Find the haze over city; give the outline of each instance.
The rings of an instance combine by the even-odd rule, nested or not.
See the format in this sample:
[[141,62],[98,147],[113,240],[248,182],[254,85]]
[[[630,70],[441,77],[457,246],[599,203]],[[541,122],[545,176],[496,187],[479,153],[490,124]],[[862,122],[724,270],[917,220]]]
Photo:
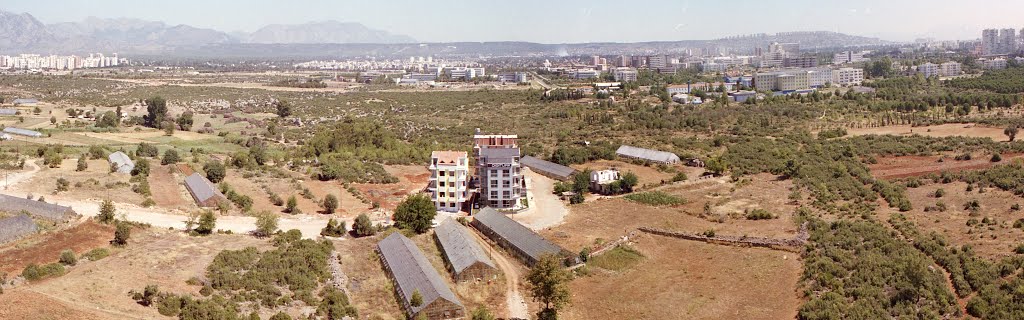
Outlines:
[[681,1],[661,0],[638,3],[619,1],[403,1],[213,1],[191,0],[140,3],[128,0],[106,0],[84,1],[66,0],[24,1],[0,0],[0,9],[15,12],[29,12],[46,23],[78,21],[91,16],[106,18],[132,18],[195,26],[229,32],[238,31],[251,32],[267,24],[294,24],[330,20],[361,23],[372,28],[409,36],[422,42],[492,41],[523,41],[545,43],[626,42],[711,39],[744,34],[798,31],[834,31],[895,41],[909,41],[919,38],[935,38],[939,40],[976,39],[982,25],[1000,27],[1019,24],[1024,1],[983,0],[967,2],[950,0],[924,1],[893,1],[875,0],[844,2],[799,0],[765,1]]

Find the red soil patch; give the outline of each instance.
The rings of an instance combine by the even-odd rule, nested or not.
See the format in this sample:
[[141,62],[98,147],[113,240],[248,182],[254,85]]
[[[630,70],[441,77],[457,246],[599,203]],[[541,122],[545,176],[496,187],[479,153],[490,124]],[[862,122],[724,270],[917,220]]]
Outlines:
[[194,173],[195,172],[191,167],[191,166],[185,163],[179,163],[175,165],[177,170],[182,176],[186,176],[186,177]]
[[[1007,162],[1014,159],[1024,158],[1024,154],[1010,154],[1002,156],[1002,162],[990,162],[990,155],[976,155],[972,160],[962,161],[957,161],[947,156],[906,156],[879,158],[877,164],[868,165],[875,178],[888,179],[919,176],[946,171],[955,171],[984,169],[998,164]],[[938,161],[942,158],[942,162]]]
[[10,275],[18,274],[30,263],[45,264],[57,262],[61,251],[67,249],[73,250],[77,255],[94,248],[103,246],[108,244],[113,235],[113,228],[89,220],[72,228],[50,232],[45,234],[31,237],[0,250],[0,273],[6,273]]
[[430,174],[426,167],[422,166],[407,166],[386,166],[385,169],[391,174],[399,179],[399,183],[389,184],[353,184],[364,196],[372,202],[377,202],[383,209],[392,210],[407,196],[422,191],[427,185]]

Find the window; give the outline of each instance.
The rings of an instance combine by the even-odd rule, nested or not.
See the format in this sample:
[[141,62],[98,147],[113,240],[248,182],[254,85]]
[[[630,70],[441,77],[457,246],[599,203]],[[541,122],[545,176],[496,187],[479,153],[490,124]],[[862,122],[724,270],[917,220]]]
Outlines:
[[510,172],[508,169],[504,169],[506,170],[502,170],[503,175],[505,176],[509,176]]
[[439,176],[444,177],[446,172],[447,171],[438,171]]
[[446,186],[444,181],[439,181],[441,182],[438,182],[439,187],[444,187]]
[[455,197],[455,192],[448,192],[448,197],[453,197],[451,198]]
[[498,192],[496,191],[491,191],[490,193],[490,197],[493,198],[497,198],[498,196]]

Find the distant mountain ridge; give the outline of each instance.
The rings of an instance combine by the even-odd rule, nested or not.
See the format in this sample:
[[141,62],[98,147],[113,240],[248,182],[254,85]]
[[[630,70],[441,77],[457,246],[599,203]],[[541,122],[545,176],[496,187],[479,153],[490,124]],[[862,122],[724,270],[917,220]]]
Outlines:
[[372,55],[379,56],[522,56],[649,54],[654,53],[677,54],[689,49],[727,50],[734,53],[751,52],[755,48],[766,48],[770,42],[798,42],[802,49],[811,50],[829,48],[888,45],[892,43],[879,39],[824,31],[794,32],[740,36],[709,40],[658,41],[627,43],[587,43],[545,44],[526,42],[472,42],[418,43],[412,38],[366,27],[362,24],[328,21],[291,25],[268,25],[252,33],[238,32],[228,33],[212,29],[127,18],[109,19],[91,17],[78,22],[43,24],[28,13],[18,14],[0,11],[0,53],[7,54],[27,53],[62,54],[93,52],[116,52],[122,55],[229,58],[331,58]]
[[65,22],[46,25],[28,13],[17,14],[0,10],[0,51],[7,53],[30,52],[61,52],[106,51],[161,53],[209,45],[240,43],[279,44],[302,43],[306,44],[335,43],[410,43],[416,41],[409,36],[391,34],[387,31],[372,29],[358,23],[346,23],[331,21],[293,25],[268,25],[253,33],[228,33],[212,29],[200,28],[184,25],[168,25],[163,22],[126,18],[109,19],[92,17],[76,22]]

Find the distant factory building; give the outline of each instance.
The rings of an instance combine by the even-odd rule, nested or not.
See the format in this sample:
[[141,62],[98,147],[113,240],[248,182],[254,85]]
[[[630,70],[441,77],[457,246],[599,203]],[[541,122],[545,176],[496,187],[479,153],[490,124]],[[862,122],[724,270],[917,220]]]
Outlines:
[[198,173],[194,173],[185,179],[185,186],[193,197],[197,204],[201,207],[217,207],[220,202],[227,202],[226,198],[209,180]]
[[622,157],[667,164],[674,164],[680,162],[680,158],[676,155],[674,153],[654,150],[635,147],[626,145],[622,145],[617,149],[616,154]]
[[128,155],[120,151],[112,153],[108,156],[108,160],[116,172],[121,173],[129,173],[133,170],[135,166],[133,162]]
[[[381,261],[385,269],[389,274],[400,302],[409,319],[460,319],[464,317],[465,313],[463,305],[447,285],[422,252],[412,241],[396,231],[377,244],[377,249]],[[417,292],[421,296],[421,302],[417,305],[413,305],[413,296]]]
[[434,234],[440,247],[444,254],[446,265],[450,270],[456,280],[463,281],[486,280],[494,277],[497,272],[495,264],[480,245],[470,230],[453,219],[448,218],[434,229]]

